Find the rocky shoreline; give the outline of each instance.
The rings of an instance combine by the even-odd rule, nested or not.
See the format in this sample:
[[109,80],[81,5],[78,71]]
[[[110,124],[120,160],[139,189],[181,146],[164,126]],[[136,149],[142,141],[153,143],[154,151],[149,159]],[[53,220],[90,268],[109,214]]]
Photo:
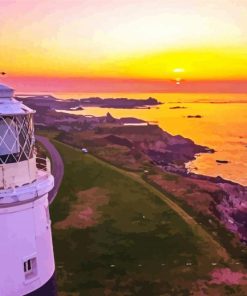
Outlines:
[[210,204],[210,210],[229,231],[235,234],[244,245],[247,245],[247,186],[244,186],[230,180],[227,180],[219,176],[215,177],[208,176],[189,172],[184,168],[172,166],[166,166],[162,168],[167,172],[170,172],[182,176],[182,177],[197,181],[197,180],[207,182],[210,187],[210,184],[214,184],[218,186],[218,190],[212,194],[213,199]]

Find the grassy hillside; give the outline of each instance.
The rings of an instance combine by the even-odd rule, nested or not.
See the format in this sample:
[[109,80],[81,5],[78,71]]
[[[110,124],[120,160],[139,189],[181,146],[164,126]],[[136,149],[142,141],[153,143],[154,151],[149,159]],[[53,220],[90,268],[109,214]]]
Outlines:
[[58,287],[61,295],[67,296],[72,295],[94,296],[111,295],[140,295],[144,296],[161,295],[191,295],[204,287],[210,295],[216,295],[216,290],[224,295],[241,295],[239,286],[208,285],[210,280],[210,272],[216,267],[222,267],[226,265],[211,247],[179,216],[161,200],[160,196],[130,176],[99,160],[63,144],[55,142],[56,146],[61,154],[65,165],[65,176],[59,193],[51,207],[51,214],[53,222],[53,231],[54,245],[57,269]]

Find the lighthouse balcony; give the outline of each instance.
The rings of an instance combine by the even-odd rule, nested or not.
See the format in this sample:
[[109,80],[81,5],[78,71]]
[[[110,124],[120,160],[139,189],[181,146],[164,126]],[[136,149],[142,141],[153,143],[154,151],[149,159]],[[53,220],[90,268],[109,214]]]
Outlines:
[[34,200],[46,194],[51,191],[54,186],[54,179],[51,173],[51,167],[50,160],[47,158],[34,157],[32,159],[12,164],[4,164],[0,165],[0,207],[3,206],[30,201],[30,200]]
[[3,189],[13,188],[29,184],[40,178],[44,178],[48,177],[51,173],[51,167],[50,160],[47,158],[36,157],[16,163],[0,164],[0,190]]

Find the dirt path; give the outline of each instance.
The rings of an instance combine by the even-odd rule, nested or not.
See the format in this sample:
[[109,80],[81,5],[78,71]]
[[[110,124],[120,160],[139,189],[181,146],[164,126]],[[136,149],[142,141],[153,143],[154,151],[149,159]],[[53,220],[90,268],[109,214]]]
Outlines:
[[186,212],[177,204],[164,194],[145,181],[140,177],[139,183],[140,183],[149,190],[156,195],[161,199],[180,216],[186,223],[190,225],[194,232],[195,233],[202,238],[205,242],[209,243],[209,242],[214,246],[216,251],[219,256],[226,260],[226,261],[230,259],[230,257],[226,250],[202,227],[196,222],[192,216],[191,216]]
[[[192,216],[191,216],[178,205],[163,193],[157,189],[155,188],[144,180],[142,178],[138,173],[129,172],[116,167],[112,165],[107,163],[108,166],[133,179],[144,186],[144,187],[157,196],[162,200],[181,217],[186,223],[190,225],[194,232],[195,233],[203,239],[206,243],[210,243],[215,247],[217,254],[225,260],[229,260],[231,258],[230,257],[226,250],[205,230],[196,222]],[[99,161],[101,161],[101,160],[95,158]],[[102,161],[104,164],[106,164],[106,163]]]

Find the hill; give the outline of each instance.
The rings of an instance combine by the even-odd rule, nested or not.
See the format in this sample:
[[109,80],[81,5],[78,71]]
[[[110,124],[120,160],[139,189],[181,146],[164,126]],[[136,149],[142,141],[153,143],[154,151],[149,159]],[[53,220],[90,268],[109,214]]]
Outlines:
[[[54,244],[57,268],[58,285],[61,295],[91,295],[95,296],[108,295],[139,295],[143,296],[158,295],[198,295],[199,291],[207,291],[208,295],[226,295],[230,289],[232,295],[245,295],[241,285],[245,276],[241,271],[241,265],[231,267],[231,261],[216,246],[213,240],[204,234],[199,225],[195,224],[193,218],[188,216],[182,217],[184,212],[174,206],[163,195],[140,179],[137,174],[121,170],[88,154],[83,154],[78,150],[63,144],[55,142],[64,161],[65,167],[65,176],[59,193],[52,206]],[[238,281],[233,287],[231,281],[238,276]]]

